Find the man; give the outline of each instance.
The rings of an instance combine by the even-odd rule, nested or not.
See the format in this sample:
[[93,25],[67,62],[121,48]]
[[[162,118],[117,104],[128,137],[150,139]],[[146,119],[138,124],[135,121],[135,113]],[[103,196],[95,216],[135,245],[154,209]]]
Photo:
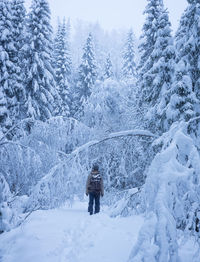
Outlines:
[[93,213],[93,207],[95,201],[95,208],[94,213],[98,213],[100,210],[100,194],[103,198],[104,192],[103,180],[101,175],[99,172],[99,166],[96,164],[94,164],[92,170],[87,179],[86,188],[86,195],[88,196],[89,193],[89,202],[88,213],[89,211],[91,216]]

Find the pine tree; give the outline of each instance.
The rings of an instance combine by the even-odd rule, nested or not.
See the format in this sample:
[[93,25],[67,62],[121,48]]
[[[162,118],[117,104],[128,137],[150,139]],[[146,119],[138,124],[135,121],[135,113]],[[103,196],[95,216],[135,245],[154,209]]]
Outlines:
[[123,60],[122,75],[123,79],[132,79],[136,77],[136,68],[135,59],[134,42],[134,37],[132,29],[131,29],[128,34],[127,40],[125,44],[125,48],[123,56]]
[[58,19],[56,33],[55,31],[55,36],[53,40],[53,45],[52,60],[52,65],[54,69],[55,71],[57,67],[57,59],[59,52],[59,38],[60,38],[62,23],[61,25],[60,19]]
[[189,4],[187,8],[184,12],[181,18],[179,27],[176,33],[175,39],[176,47],[176,66],[174,83],[171,90],[170,99],[167,109],[167,119],[170,124],[176,121],[181,119],[187,121],[193,117],[195,117],[200,111],[196,105],[199,104],[200,94],[200,52],[199,48],[200,42],[200,30],[199,26],[200,20],[200,0],[188,0]]
[[137,93],[137,105],[138,117],[139,117],[143,127],[146,126],[145,116],[147,109],[146,101],[146,97],[148,94],[148,85],[151,84],[151,79],[145,79],[144,76],[152,67],[153,65],[153,60],[150,60],[151,54],[153,51],[155,45],[157,30],[157,20],[159,16],[160,12],[160,0],[146,0],[149,2],[148,3],[145,9],[144,14],[146,15],[146,19],[144,24],[143,27],[143,32],[140,38],[141,43],[139,46],[140,59],[139,64],[137,70],[138,74]]
[[144,76],[144,78],[150,80],[151,82],[148,87],[148,93],[146,96],[146,100],[148,104],[149,108],[149,126],[153,127],[162,132],[168,130],[168,125],[166,125],[166,106],[169,100],[170,89],[173,82],[174,71],[175,55],[175,51],[173,41],[171,34],[171,25],[169,19],[168,12],[165,10],[163,4],[161,7],[160,14],[157,21],[157,25],[158,29],[154,49],[148,61],[153,59],[153,66],[149,70]]
[[54,115],[58,114],[60,110],[60,99],[56,88],[53,69],[52,66],[52,28],[50,24],[50,11],[48,3],[46,0],[32,0],[31,10],[28,16],[28,30],[29,34],[28,39],[28,44],[29,48],[27,51],[26,86],[27,94],[27,101],[26,105],[27,109],[27,115],[35,119],[39,119],[43,121],[49,118]]
[[[147,6],[146,13],[149,14],[147,21],[151,21],[153,27],[152,31],[148,26],[150,23],[143,27],[148,30],[144,32],[144,36],[146,33],[145,43],[141,45],[144,47],[149,46],[149,41],[153,34],[151,49],[151,53],[148,54],[149,50],[144,49],[143,54],[140,62],[139,75],[139,93],[139,105],[142,107],[144,120],[145,118],[147,127],[154,131],[164,132],[166,128],[165,124],[166,114],[165,116],[166,105],[169,100],[169,96],[168,91],[171,87],[174,70],[174,65],[175,53],[172,36],[171,35],[171,25],[169,21],[168,12],[164,8],[162,0],[157,1],[153,1]],[[149,55],[145,58],[144,54]],[[144,61],[143,67],[142,65],[142,61]]]
[[148,3],[145,9],[144,13],[146,16],[146,20],[143,26],[143,33],[141,37],[140,38],[141,44],[139,45],[139,49],[141,57],[138,68],[140,75],[139,75],[142,80],[142,75],[144,72],[145,74],[144,69],[148,70],[149,69],[145,67],[148,65],[144,65],[150,56],[154,48],[156,38],[157,30],[157,20],[160,13],[160,10],[161,0],[146,0],[149,2]]
[[24,56],[24,51],[26,32],[25,23],[26,11],[24,5],[24,0],[12,0],[11,5],[12,3],[12,14],[13,34],[12,38],[13,40],[13,44],[15,48],[13,52],[12,53],[12,60],[13,62],[16,66],[16,70],[13,81],[13,84],[15,91],[18,104],[18,110],[19,110],[17,118],[24,118],[26,115],[24,106],[25,102],[26,96],[24,85],[24,77],[25,79],[24,72],[24,62],[23,64]]
[[6,0],[0,0],[0,18],[1,16],[0,23],[0,54],[1,52],[0,61],[0,95],[1,99],[0,104],[0,119],[1,123],[2,131],[5,132],[7,128],[10,128],[15,120],[16,114],[17,102],[15,94],[15,84],[14,86],[15,75],[17,71],[15,62],[13,64],[13,54],[15,51],[15,47],[13,43],[13,33],[12,14],[10,2]]
[[[54,59],[54,65],[56,77],[56,82],[59,89],[59,93],[61,97],[62,101],[61,110],[60,114],[63,115],[68,115],[70,114],[69,109],[69,105],[71,101],[70,102],[69,91],[71,82],[72,66],[71,57],[69,47],[69,30],[67,33],[67,26],[65,21],[64,19],[63,24],[59,24],[55,40],[54,41],[55,50]],[[68,31],[69,29],[69,24],[68,26]]]
[[176,65],[175,76],[174,82],[170,90],[170,99],[168,104],[166,108],[166,117],[167,123],[165,124],[171,125],[173,122],[183,120],[187,121],[191,119],[193,117],[195,117],[195,110],[194,108],[197,103],[197,99],[194,92],[193,93],[192,81],[188,73],[188,65],[182,60],[180,60]]
[[189,5],[183,14],[180,21],[180,25],[176,35],[177,61],[183,60],[188,63],[188,71],[192,81],[192,87],[195,92],[198,99],[200,100],[200,62],[199,64],[200,58],[200,26],[199,28],[200,20],[200,0],[188,0]]
[[110,56],[110,54],[108,54],[108,56],[106,60],[105,68],[104,79],[107,79],[113,77],[113,73],[112,68],[113,67],[112,64]]
[[91,89],[94,84],[97,77],[97,69],[96,64],[93,47],[93,42],[91,32],[88,37],[85,45],[83,50],[84,50],[81,64],[79,68],[79,74],[78,91],[79,99],[81,102],[85,101],[89,97],[91,93]]

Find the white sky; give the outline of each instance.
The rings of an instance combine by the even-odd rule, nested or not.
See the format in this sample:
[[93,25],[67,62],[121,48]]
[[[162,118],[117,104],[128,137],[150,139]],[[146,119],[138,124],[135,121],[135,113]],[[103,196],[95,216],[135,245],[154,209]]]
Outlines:
[[[54,27],[57,23],[57,17],[63,18],[61,17],[71,18],[72,22],[76,20],[76,19],[80,19],[91,22],[98,22],[106,30],[110,30],[124,27],[128,28],[132,27],[137,37],[139,37],[141,33],[142,26],[144,22],[144,17],[143,12],[147,2],[146,0],[49,0],[52,16],[52,24]],[[168,8],[173,30],[176,30],[178,26],[178,22],[180,18],[182,13],[187,5],[187,0],[164,0],[165,7]],[[28,6],[32,0],[25,0]]]

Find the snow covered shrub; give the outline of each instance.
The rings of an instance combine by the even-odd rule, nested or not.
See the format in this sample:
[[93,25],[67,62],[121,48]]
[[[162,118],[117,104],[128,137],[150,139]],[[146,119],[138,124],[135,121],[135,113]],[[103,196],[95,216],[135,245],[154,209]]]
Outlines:
[[110,212],[110,216],[115,217],[120,215],[121,216],[129,216],[135,214],[143,213],[145,210],[145,205],[144,200],[141,196],[141,192],[140,188],[134,188],[130,189],[116,192],[112,194],[112,202],[111,200],[112,205],[109,214]]
[[0,203],[7,201],[7,199],[11,197],[11,194],[8,183],[6,181],[4,176],[0,173]]
[[17,193],[21,195],[23,194],[27,194],[32,186],[42,177],[41,169],[41,160],[38,154],[34,150],[29,147],[23,146],[17,143],[7,141],[0,145],[0,154],[1,172],[3,172],[5,178],[9,185],[10,189],[12,193]]
[[27,206],[27,210],[38,209],[46,209],[58,207],[62,204],[67,201],[71,204],[75,195],[78,195],[81,199],[83,196],[85,187],[86,173],[83,172],[85,166],[82,166],[78,163],[81,159],[74,157],[74,159],[66,156],[66,160],[59,163],[50,170],[46,176],[44,176],[32,190]]
[[[177,229],[181,229],[187,234],[199,234],[196,230],[199,212],[199,208],[200,200],[199,196],[200,190],[200,158],[198,150],[193,140],[188,133],[188,124],[184,123],[180,124],[176,123],[172,125],[171,129],[155,142],[163,144],[161,152],[156,155],[148,171],[147,177],[143,192],[146,203],[146,210],[147,214],[145,223],[140,232],[138,240],[131,253],[129,261],[148,261],[149,257],[154,261],[164,262],[171,261],[178,261],[178,244]],[[200,261],[199,253],[193,261]]]
[[7,183],[5,178],[0,172],[0,234],[4,232],[4,231],[8,231],[12,228],[17,224],[18,218],[16,212],[10,202],[11,202],[13,196],[10,191],[8,183]]

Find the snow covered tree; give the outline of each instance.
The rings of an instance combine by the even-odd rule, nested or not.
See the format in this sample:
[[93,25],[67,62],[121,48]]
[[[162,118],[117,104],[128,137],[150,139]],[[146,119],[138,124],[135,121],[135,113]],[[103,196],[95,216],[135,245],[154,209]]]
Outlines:
[[27,109],[27,115],[36,119],[45,120],[49,118],[53,115],[59,114],[60,108],[60,98],[57,90],[55,84],[54,74],[52,66],[52,29],[50,23],[50,11],[48,3],[46,0],[32,0],[31,10],[28,16],[28,45],[27,56],[26,79],[27,101],[26,105]]
[[14,64],[15,62],[16,67],[15,78],[13,82],[14,87],[18,104],[18,114],[17,118],[23,118],[27,115],[26,114],[24,107],[26,95],[25,93],[24,80],[24,62],[23,64],[24,57],[24,53],[23,49],[25,44],[26,34],[25,22],[26,12],[24,5],[24,0],[12,0],[11,4],[12,10],[12,14],[13,34],[12,38],[13,40],[13,44],[15,48],[14,52],[12,52],[12,60]]
[[81,121],[91,128],[95,128],[96,133],[101,133],[114,131],[119,130],[122,122],[123,118],[119,119],[119,114],[121,117],[123,110],[123,100],[120,94],[125,86],[118,84],[120,83],[109,78],[104,81],[97,81],[93,88],[92,87],[92,92],[90,96],[87,100],[83,105],[84,113]]
[[200,58],[200,51],[199,47],[200,43],[200,30],[199,26],[200,22],[200,0],[188,0],[189,5],[183,14],[180,21],[180,25],[178,30],[176,34],[177,60],[182,59],[188,63],[188,71],[192,81],[193,90],[194,90],[199,100],[200,98],[200,62],[199,64]]
[[151,83],[148,87],[148,92],[146,95],[146,100],[149,106],[150,106],[148,120],[150,127],[158,130],[162,132],[167,130],[169,126],[166,123],[166,105],[169,100],[169,91],[173,82],[174,73],[175,55],[175,51],[173,41],[171,34],[171,25],[169,21],[168,13],[162,5],[158,19],[157,23],[158,29],[154,49],[149,60],[153,60],[153,66],[144,76],[145,79],[151,80]]
[[151,79],[145,79],[144,76],[151,69],[153,65],[153,60],[150,59],[152,53],[154,49],[156,39],[157,29],[157,20],[160,14],[160,1],[162,0],[146,0],[148,1],[148,3],[145,9],[144,14],[146,15],[146,19],[144,24],[143,27],[143,32],[140,38],[141,43],[139,46],[140,59],[139,64],[137,69],[138,75],[137,102],[138,100],[137,107],[137,108],[141,122],[145,125],[144,122],[145,114],[147,109],[145,104],[146,100],[146,96],[148,95],[148,87],[149,83],[151,86]]
[[199,156],[198,147],[187,131],[188,127],[191,123],[182,122],[180,123],[176,122],[171,126],[170,130],[154,141],[154,145],[158,144],[163,145],[161,150],[154,158],[147,172],[147,176],[142,195],[146,202],[145,220],[138,237],[138,240],[131,253],[128,262],[143,261],[179,261],[180,241],[181,238],[187,239],[191,235],[195,236],[195,244],[197,244],[197,248],[192,255],[196,254],[191,261],[199,261],[200,257],[199,248],[199,217],[200,219],[199,204],[200,200],[199,195],[200,186],[199,181],[200,160]]
[[0,234],[10,229],[9,220],[10,217],[8,216],[10,211],[8,205],[7,206],[7,201],[8,201],[12,194],[11,194],[9,186],[3,175],[0,172]]
[[144,57],[145,61],[146,60],[142,68],[140,68],[139,78],[141,82],[140,83],[139,92],[141,92],[139,102],[142,107],[144,114],[144,119],[146,119],[146,125],[153,130],[157,130],[163,132],[166,128],[163,123],[166,117],[165,114],[165,108],[169,98],[166,94],[171,86],[174,70],[174,66],[175,52],[173,44],[173,40],[171,34],[171,25],[169,21],[168,12],[164,8],[162,0],[156,2],[154,15],[155,15],[153,22],[154,28],[156,31],[154,32],[153,45],[151,48],[151,52],[148,57],[149,58]]
[[106,60],[105,68],[104,79],[107,79],[112,77],[113,75],[112,66],[113,68],[112,63],[112,62],[110,58],[110,54],[109,54]]
[[57,64],[57,60],[59,49],[59,38],[61,33],[61,29],[62,25],[60,19],[58,19],[57,24],[57,26],[54,39],[53,40],[53,45],[52,60],[52,65],[54,69],[55,70],[56,70]]
[[135,59],[134,42],[134,35],[132,29],[131,29],[128,34],[127,40],[125,44],[125,48],[123,56],[123,60],[122,75],[123,79],[133,79],[136,75],[136,68]]
[[79,68],[79,73],[78,90],[77,90],[79,97],[80,101],[82,102],[88,98],[91,94],[91,89],[94,84],[97,77],[97,70],[95,58],[94,53],[92,36],[90,32],[85,45],[83,50],[84,50],[81,64]]
[[5,89],[4,91],[2,87],[0,90],[0,124],[1,124],[0,135],[2,135],[1,133],[6,131],[5,130],[5,128],[4,130],[6,124],[7,118],[9,114],[7,107],[7,98],[5,93]]
[[72,64],[70,52],[69,47],[69,31],[67,31],[67,29],[69,30],[69,25],[67,26],[65,21],[64,19],[63,24],[59,24],[55,40],[54,41],[54,47],[55,47],[53,56],[54,58],[54,66],[56,77],[56,84],[57,84],[62,101],[60,114],[63,115],[69,115],[69,105],[70,103],[69,92],[71,81],[72,68]]
[[166,120],[169,126],[173,123],[173,122],[183,120],[187,121],[191,119],[193,117],[195,117],[195,106],[197,103],[197,99],[194,92],[193,91],[192,82],[190,77],[188,73],[188,65],[183,62],[185,61],[179,61],[176,66],[175,77],[174,82],[170,90],[170,98],[168,106],[167,104],[166,115]]
[[200,31],[199,27],[200,19],[199,17],[200,13],[200,2],[195,0],[193,1],[188,1],[189,4],[187,8],[184,12],[181,18],[179,27],[176,33],[175,39],[176,53],[176,60],[175,75],[174,82],[171,89],[169,93],[170,98],[169,103],[167,107],[166,115],[168,123],[171,124],[178,120],[183,120],[187,121],[199,114],[200,112],[197,105],[199,103],[198,99],[200,99],[200,66],[199,64],[200,54],[199,46],[200,42]]
[[150,56],[154,48],[156,38],[155,37],[157,33],[157,24],[156,22],[160,13],[160,1],[162,0],[146,0],[148,1],[148,3],[145,9],[144,13],[146,16],[146,20],[143,26],[143,33],[140,38],[141,42],[140,46],[139,44],[139,49],[141,57],[138,68],[139,72],[140,80],[142,80],[142,77],[145,72],[150,67],[147,67],[146,62]]
[[14,54],[16,50],[13,41],[13,33],[12,12],[10,2],[6,0],[0,0],[0,18],[1,16],[0,25],[0,81],[0,95],[1,99],[0,110],[0,119],[1,123],[2,131],[5,132],[7,128],[11,127],[11,126],[15,120],[17,112],[17,102],[15,94],[15,85],[17,69],[16,64],[13,58],[13,54]]

